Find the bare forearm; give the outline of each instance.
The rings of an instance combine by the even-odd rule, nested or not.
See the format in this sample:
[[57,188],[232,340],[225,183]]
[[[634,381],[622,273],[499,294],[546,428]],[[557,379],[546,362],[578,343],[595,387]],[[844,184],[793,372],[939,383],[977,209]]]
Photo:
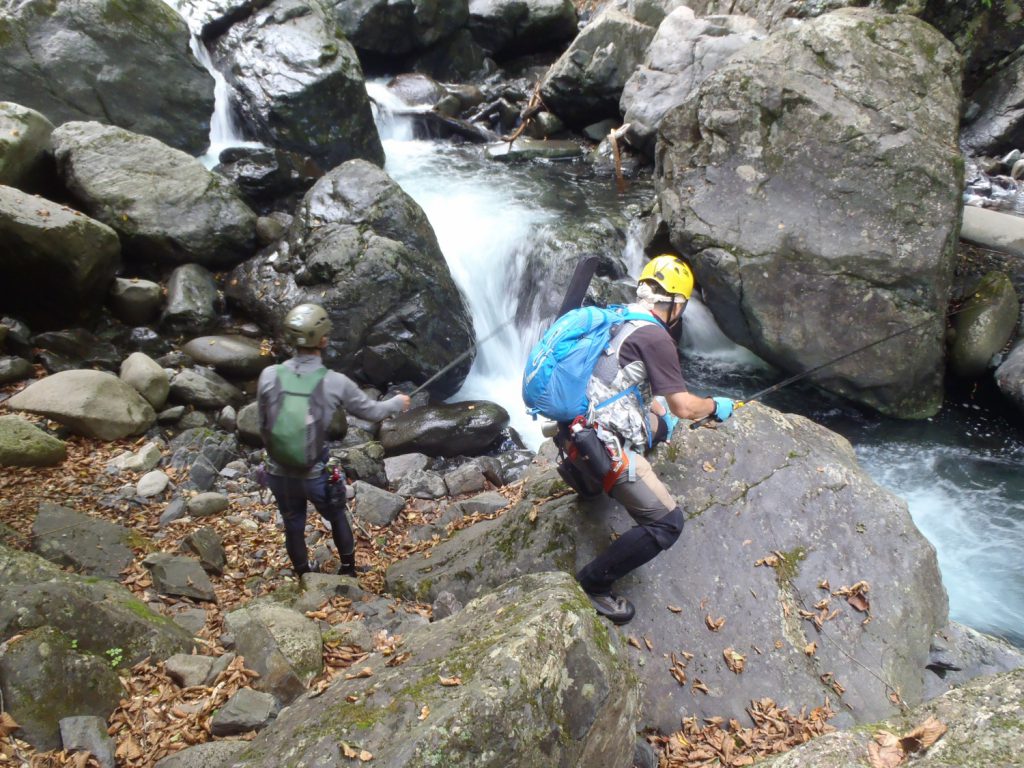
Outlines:
[[711,398],[699,397],[687,392],[680,392],[665,396],[671,413],[680,418],[691,420],[697,420],[713,414],[716,408],[715,402]]

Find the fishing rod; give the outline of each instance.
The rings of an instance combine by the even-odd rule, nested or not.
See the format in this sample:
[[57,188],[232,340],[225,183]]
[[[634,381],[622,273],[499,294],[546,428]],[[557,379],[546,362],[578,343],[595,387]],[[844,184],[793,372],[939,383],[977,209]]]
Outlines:
[[[734,408],[740,408],[752,402],[756,401],[785,387],[861,352],[933,322],[934,318],[927,319],[907,327],[848,352],[827,362],[800,373],[792,375],[773,385],[759,391],[742,401],[735,401]],[[691,423],[688,428],[696,429],[715,418],[713,413],[709,415]],[[946,314],[944,319],[965,310],[966,306],[962,308]]]
[[495,328],[492,332],[482,339],[473,342],[469,348],[410,392],[409,397],[414,396],[427,387],[464,360],[476,351],[476,349],[494,337],[515,320],[514,314]]

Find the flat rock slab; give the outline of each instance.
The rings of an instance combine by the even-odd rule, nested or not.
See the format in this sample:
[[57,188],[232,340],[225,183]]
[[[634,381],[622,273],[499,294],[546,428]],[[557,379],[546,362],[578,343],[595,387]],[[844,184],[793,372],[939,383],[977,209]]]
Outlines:
[[14,415],[0,416],[0,466],[26,466],[30,467],[53,466],[61,463],[66,458],[66,444],[21,417]]
[[132,534],[127,528],[50,503],[42,503],[32,528],[34,550],[43,557],[59,565],[69,567],[82,574],[117,579],[122,571],[132,562],[134,555],[128,544]]
[[510,145],[506,142],[489,145],[485,151],[488,158],[505,162],[524,161],[536,159],[570,159],[582,156],[583,152],[580,146],[571,141],[563,140],[548,140],[518,139]]
[[275,718],[278,707],[273,695],[242,687],[215,714],[211,723],[211,731],[214,736],[227,736],[261,730]]
[[161,594],[188,597],[203,601],[213,602],[217,600],[213,585],[205,571],[196,559],[171,555],[164,553],[154,553],[144,558],[143,563],[151,572],[155,589]]
[[216,335],[198,337],[185,344],[182,350],[198,363],[211,367],[222,375],[238,378],[248,378],[256,376],[266,367],[275,361],[268,349],[264,350],[258,341],[240,336]]

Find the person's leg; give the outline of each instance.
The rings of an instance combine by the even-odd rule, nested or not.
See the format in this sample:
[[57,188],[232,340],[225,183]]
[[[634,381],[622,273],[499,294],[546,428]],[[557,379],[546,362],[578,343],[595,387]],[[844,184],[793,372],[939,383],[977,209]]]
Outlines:
[[684,517],[675,500],[654,473],[646,459],[641,456],[630,456],[635,474],[632,480],[624,473],[611,492],[612,497],[623,504],[638,524],[618,538],[603,552],[579,571],[577,578],[599,612],[622,624],[632,618],[633,608],[629,601],[612,594],[612,587],[615,581],[654,558],[660,552],[668,548],[678,539],[684,525]]
[[345,504],[344,487],[328,483],[328,476],[326,472],[322,476],[306,480],[306,492],[314,506],[331,528],[333,541],[338,552],[341,565],[338,572],[344,575],[355,575],[355,548],[354,537],[345,512]]
[[268,485],[274,496],[283,519],[286,550],[295,572],[299,576],[311,570],[308,560],[308,553],[305,541],[306,509],[306,499],[302,479],[274,475],[268,475]]

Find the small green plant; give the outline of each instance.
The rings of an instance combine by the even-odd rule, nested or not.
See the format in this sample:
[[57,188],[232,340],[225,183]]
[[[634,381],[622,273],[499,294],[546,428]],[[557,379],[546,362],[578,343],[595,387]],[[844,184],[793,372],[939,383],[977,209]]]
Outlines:
[[76,639],[71,639],[70,643],[70,647],[73,651],[78,649],[78,640]]
[[105,653],[109,660],[111,667],[116,668],[120,666],[124,659],[124,652],[122,648],[118,647],[113,647],[106,650]]

